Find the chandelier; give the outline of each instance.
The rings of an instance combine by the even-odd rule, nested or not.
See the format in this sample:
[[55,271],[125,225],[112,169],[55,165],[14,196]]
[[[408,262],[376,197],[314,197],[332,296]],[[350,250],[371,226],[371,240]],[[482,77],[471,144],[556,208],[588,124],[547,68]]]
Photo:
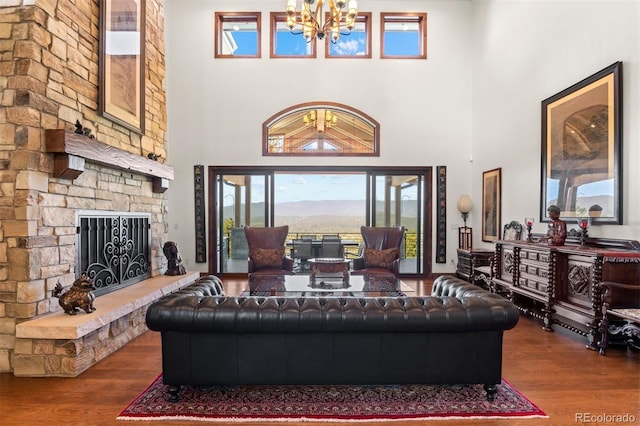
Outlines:
[[319,109],[317,110],[311,110],[303,116],[302,120],[305,126],[311,126],[315,127],[319,132],[323,132],[325,129],[329,129],[337,124],[338,118],[331,110],[325,109]]
[[[346,0],[328,0],[330,10],[325,22],[323,8],[324,4],[324,0],[318,0],[314,10],[311,7],[317,0],[303,0],[302,7],[300,14],[300,21],[301,29],[295,29],[297,22],[296,0],[288,0],[286,11],[287,11],[287,25],[292,34],[303,34],[307,43],[316,38],[322,41],[327,33],[331,32],[331,42],[336,43],[341,35],[349,35],[355,26],[357,14],[357,0],[349,0],[348,5]],[[347,9],[343,16],[343,9]]]

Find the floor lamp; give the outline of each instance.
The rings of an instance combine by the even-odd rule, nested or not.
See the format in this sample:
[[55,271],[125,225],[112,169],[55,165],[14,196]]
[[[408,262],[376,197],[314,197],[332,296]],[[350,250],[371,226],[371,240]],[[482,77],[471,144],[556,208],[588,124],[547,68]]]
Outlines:
[[471,250],[472,242],[472,229],[466,225],[466,222],[468,215],[472,208],[472,201],[469,195],[464,194],[459,197],[457,204],[457,207],[461,214],[464,222],[464,226],[458,228],[459,234],[459,248],[466,250]]

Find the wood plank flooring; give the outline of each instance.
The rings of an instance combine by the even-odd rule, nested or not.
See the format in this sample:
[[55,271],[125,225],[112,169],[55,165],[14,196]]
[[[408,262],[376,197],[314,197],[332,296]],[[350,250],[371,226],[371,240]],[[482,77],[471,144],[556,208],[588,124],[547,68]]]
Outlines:
[[[522,316],[517,326],[505,333],[503,355],[503,377],[550,416],[548,419],[528,419],[456,420],[448,423],[459,425],[482,425],[519,426],[595,424],[576,420],[579,415],[635,415],[635,424],[640,423],[640,353],[621,348],[611,348],[604,357],[585,348],[584,339],[562,330],[552,333],[542,331],[540,321]],[[76,378],[17,378],[7,373],[0,374],[0,425],[122,425],[182,425],[203,423],[147,421],[128,422],[115,420],[120,411],[145,388],[161,371],[160,334],[149,331]],[[410,285],[415,286],[418,294],[429,294],[431,283],[417,280],[404,280]],[[236,294],[244,285],[243,280],[225,281],[227,294]],[[416,426],[427,422],[408,421],[391,423],[395,426]],[[261,425],[306,426],[310,423],[280,423],[268,422]],[[357,424],[371,426],[380,426],[379,422]],[[240,423],[247,426],[258,425],[261,423]],[[345,423],[318,423],[327,426]],[[605,424],[625,424],[610,422]]]

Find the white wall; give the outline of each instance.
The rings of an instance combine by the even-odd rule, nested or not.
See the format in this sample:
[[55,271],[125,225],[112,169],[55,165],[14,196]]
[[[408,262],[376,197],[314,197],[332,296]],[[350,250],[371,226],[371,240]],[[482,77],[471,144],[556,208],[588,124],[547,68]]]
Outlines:
[[[482,171],[502,167],[502,221],[522,220],[526,217],[539,217],[541,181],[541,101],[618,61],[623,61],[623,209],[624,225],[599,225],[590,227],[589,235],[640,240],[640,192],[638,188],[640,153],[640,1],[634,0],[559,0],[549,1],[531,0],[525,1],[473,0],[473,166],[472,175],[474,200],[480,200],[482,192]],[[546,232],[546,223],[536,223],[533,232]],[[473,215],[473,228],[480,229],[481,215]]]
[[[481,177],[484,170],[502,167],[503,222],[538,215],[540,191],[540,101],[614,62],[623,61],[624,99],[624,226],[593,226],[590,235],[640,239],[640,195],[637,187],[640,152],[639,94],[640,1],[553,0],[361,0],[358,7],[373,14],[373,59],[325,60],[323,46],[319,46],[318,59],[269,59],[268,12],[282,10],[285,0],[165,0],[168,115],[168,161],[175,169],[176,178],[168,189],[169,237],[178,243],[189,270],[207,270],[207,265],[194,263],[193,165],[365,165],[448,166],[447,264],[436,264],[432,258],[433,272],[453,272],[457,245],[457,228],[462,221],[455,205],[460,193],[470,193],[475,205],[470,217],[476,246],[492,246],[480,240]],[[381,124],[381,156],[377,158],[335,158],[261,157],[261,125],[264,120],[288,106],[309,101],[329,101],[351,105],[376,119]],[[428,60],[379,60],[379,15],[380,11],[423,11],[428,13]],[[262,11],[262,59],[214,59],[214,11],[222,11]],[[544,232],[544,224],[536,224],[533,231]]]
[[[168,115],[168,161],[176,170],[176,178],[168,190],[169,236],[178,243],[189,270],[206,270],[206,265],[194,263],[193,198],[193,165],[309,165],[359,165],[448,166],[448,202],[454,205],[461,192],[470,192],[471,100],[471,4],[467,1],[428,1],[372,0],[359,2],[362,11],[372,11],[373,42],[372,59],[325,60],[322,45],[316,59],[269,59],[269,11],[281,11],[287,2],[281,0],[256,0],[252,1],[224,0],[166,0],[166,15]],[[347,104],[368,114],[381,124],[381,154],[379,158],[336,158],[262,157],[261,152],[261,123],[277,112],[295,104],[313,101],[328,101]],[[379,11],[426,11],[428,15],[428,60],[379,60]],[[214,15],[216,11],[262,11],[262,59],[214,59]],[[451,230],[448,236],[448,259],[454,259],[458,232]],[[460,224],[461,218],[454,206],[448,217],[449,223]],[[453,264],[434,264],[433,271],[453,271]]]

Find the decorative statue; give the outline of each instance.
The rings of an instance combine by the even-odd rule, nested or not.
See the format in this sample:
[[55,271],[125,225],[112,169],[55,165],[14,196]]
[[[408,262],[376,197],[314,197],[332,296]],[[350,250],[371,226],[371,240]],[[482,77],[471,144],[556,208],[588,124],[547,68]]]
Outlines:
[[74,132],[78,134],[84,135],[92,139],[96,138],[91,133],[91,129],[90,129],[86,127],[83,128],[82,124],[77,119],[75,125],[76,128]]
[[164,275],[169,275],[173,276],[178,275],[182,275],[186,274],[186,270],[182,263],[182,259],[179,252],[178,248],[175,242],[171,241],[167,241],[163,247],[163,252],[166,257],[168,261],[168,268]]
[[63,286],[58,282],[52,294],[54,297],[58,297],[60,306],[63,308],[64,312],[70,315],[75,315],[79,310],[78,308],[82,309],[87,313],[91,313],[97,309],[92,305],[95,298],[95,296],[92,291],[94,288],[93,281],[84,274],[82,274],[81,277],[74,281],[74,282],[69,290],[62,295]]
[[554,205],[550,205],[547,210],[552,221],[549,223],[547,233],[543,240],[546,240],[549,245],[557,246],[564,245],[567,236],[567,232],[566,223],[559,219],[560,214],[560,210],[558,206]]

